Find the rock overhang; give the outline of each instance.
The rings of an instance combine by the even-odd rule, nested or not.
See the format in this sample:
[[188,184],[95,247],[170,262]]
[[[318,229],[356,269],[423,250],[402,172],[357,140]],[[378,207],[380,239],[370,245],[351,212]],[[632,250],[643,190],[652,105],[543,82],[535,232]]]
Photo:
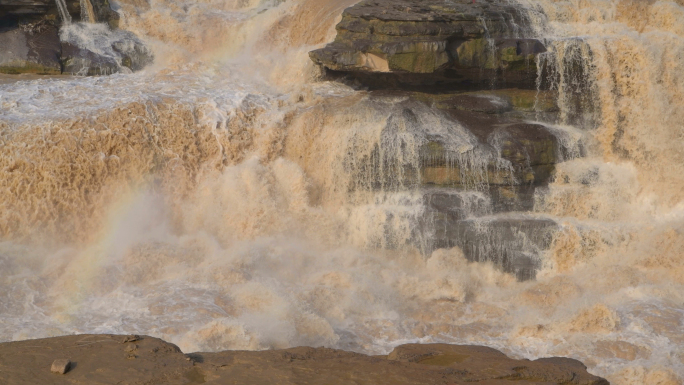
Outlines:
[[477,88],[490,83],[493,78],[504,88],[511,87],[531,88],[536,87],[536,56],[547,51],[539,39],[530,38],[525,26],[529,24],[524,13],[515,5],[491,1],[472,2],[468,1],[455,1],[445,2],[432,0],[419,2],[408,0],[397,1],[365,0],[343,11],[341,22],[336,26],[337,34],[335,41],[322,48],[310,52],[311,59],[325,69],[354,77],[372,88],[380,88],[371,76],[381,74],[386,84],[393,83],[398,88],[420,84],[430,87],[438,84],[447,85],[451,88]]

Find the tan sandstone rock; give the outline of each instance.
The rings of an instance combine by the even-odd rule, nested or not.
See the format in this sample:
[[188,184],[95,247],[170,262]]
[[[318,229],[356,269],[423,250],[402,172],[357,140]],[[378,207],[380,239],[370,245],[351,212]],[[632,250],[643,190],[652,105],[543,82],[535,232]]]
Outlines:
[[70,360],[66,359],[57,359],[52,363],[51,368],[51,372],[59,374],[64,374],[70,370],[71,363]]

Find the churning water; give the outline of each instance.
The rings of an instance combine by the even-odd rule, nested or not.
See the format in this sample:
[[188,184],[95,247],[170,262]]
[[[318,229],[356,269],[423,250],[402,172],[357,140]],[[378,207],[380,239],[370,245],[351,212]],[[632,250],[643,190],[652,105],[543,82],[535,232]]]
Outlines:
[[[414,182],[421,145],[430,137],[440,137],[471,168],[485,167],[494,155],[481,150],[471,133],[426,106],[413,106],[414,120],[402,116],[405,97],[374,97],[336,83],[321,81],[306,52],[332,41],[341,12],[355,0],[220,1],[216,0],[117,0],[122,28],[137,33],[155,52],[156,64],[140,73],[88,78],[0,79],[0,341],[78,333],[139,333],[160,337],[179,345],[184,351],[279,348],[299,345],[326,346],[377,354],[409,341],[485,344],[517,357],[568,356],[583,360],[591,371],[617,384],[677,384],[684,381],[684,23],[682,2],[645,0],[523,0],[535,35],[547,39],[540,67],[551,67],[561,109],[560,120],[551,125],[571,155],[556,167],[555,182],[536,195],[534,211],[511,216],[550,219],[560,224],[548,250],[543,250],[537,279],[523,282],[487,263],[469,263],[458,248],[430,250],[430,233],[414,242],[427,210],[423,194]],[[472,180],[473,189],[458,193],[464,216],[485,223],[494,216],[483,180]],[[102,36],[102,25],[88,24],[69,30],[81,34]]]

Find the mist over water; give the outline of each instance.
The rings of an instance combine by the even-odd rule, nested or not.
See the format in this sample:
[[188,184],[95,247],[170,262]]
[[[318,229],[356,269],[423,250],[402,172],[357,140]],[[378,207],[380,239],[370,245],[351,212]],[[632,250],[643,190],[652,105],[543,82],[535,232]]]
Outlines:
[[[591,371],[616,384],[678,384],[684,381],[684,53],[684,4],[670,1],[522,0],[532,28],[519,33],[543,38],[548,50],[538,66],[554,69],[546,80],[559,93],[559,118],[544,122],[559,139],[565,156],[548,188],[537,191],[532,212],[504,214],[518,218],[552,219],[559,224],[548,250],[541,250],[537,279],[521,282],[489,263],[469,263],[460,249],[436,249],[422,226],[429,213],[418,179],[421,145],[439,136],[457,157],[451,161],[477,171],[468,191],[443,191],[460,196],[463,214],[482,224],[483,236],[488,236],[486,223],[496,218],[488,191],[485,167],[494,161],[505,176],[510,164],[479,147],[473,135],[434,109],[399,96],[377,96],[321,79],[307,52],[333,40],[340,15],[354,0],[220,1],[128,0],[116,2],[122,28],[138,35],[154,52],[156,63],[142,72],[101,77],[65,77],[0,81],[0,340],[5,341],[79,333],[135,333],[153,335],[177,344],[184,351],[281,348],[300,345],[325,346],[381,355],[409,341],[485,344],[517,357],[569,356],[583,361]],[[101,38],[103,25],[86,24],[73,31],[92,28]],[[407,105],[416,117],[405,117]]]

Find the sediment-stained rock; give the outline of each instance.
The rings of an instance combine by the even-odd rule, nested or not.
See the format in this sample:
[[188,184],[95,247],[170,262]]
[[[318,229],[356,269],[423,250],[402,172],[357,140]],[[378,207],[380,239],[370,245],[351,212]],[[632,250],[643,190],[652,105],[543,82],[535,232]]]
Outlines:
[[[0,344],[0,377],[6,385],[18,385],[44,383],[57,384],[256,384],[282,385],[291,384],[422,384],[551,384],[608,385],[606,380],[588,373],[581,362],[566,358],[546,358],[533,361],[512,359],[497,350],[480,346],[436,344],[413,344],[398,346],[387,356],[369,356],[357,353],[325,348],[300,347],[280,350],[254,351],[231,351],[184,354],[174,345],[153,337],[142,336],[134,342],[125,342],[125,336],[109,335],[75,335]],[[51,372],[51,364],[57,356],[68,356],[72,366],[66,374],[58,376]]]
[[95,31],[105,36],[101,41],[102,46],[93,46],[82,40],[81,36],[89,30],[78,31],[82,26],[70,26],[66,31],[62,30],[62,50],[61,55],[62,73],[66,74],[87,76],[108,75],[120,72],[127,72],[140,70],[153,61],[153,55],[146,46],[133,34],[125,31],[112,31],[100,29]]
[[[35,22],[41,20],[48,20],[60,22],[60,16],[56,0],[0,0],[0,25],[5,24],[10,24],[17,21],[24,21]],[[110,0],[66,0],[65,3],[67,11],[73,22],[81,21],[98,22],[106,23],[113,28],[117,28],[119,23],[119,14],[111,9]],[[94,20],[82,20],[82,15],[90,15],[94,17]],[[82,9],[82,5],[88,7],[88,10]]]

